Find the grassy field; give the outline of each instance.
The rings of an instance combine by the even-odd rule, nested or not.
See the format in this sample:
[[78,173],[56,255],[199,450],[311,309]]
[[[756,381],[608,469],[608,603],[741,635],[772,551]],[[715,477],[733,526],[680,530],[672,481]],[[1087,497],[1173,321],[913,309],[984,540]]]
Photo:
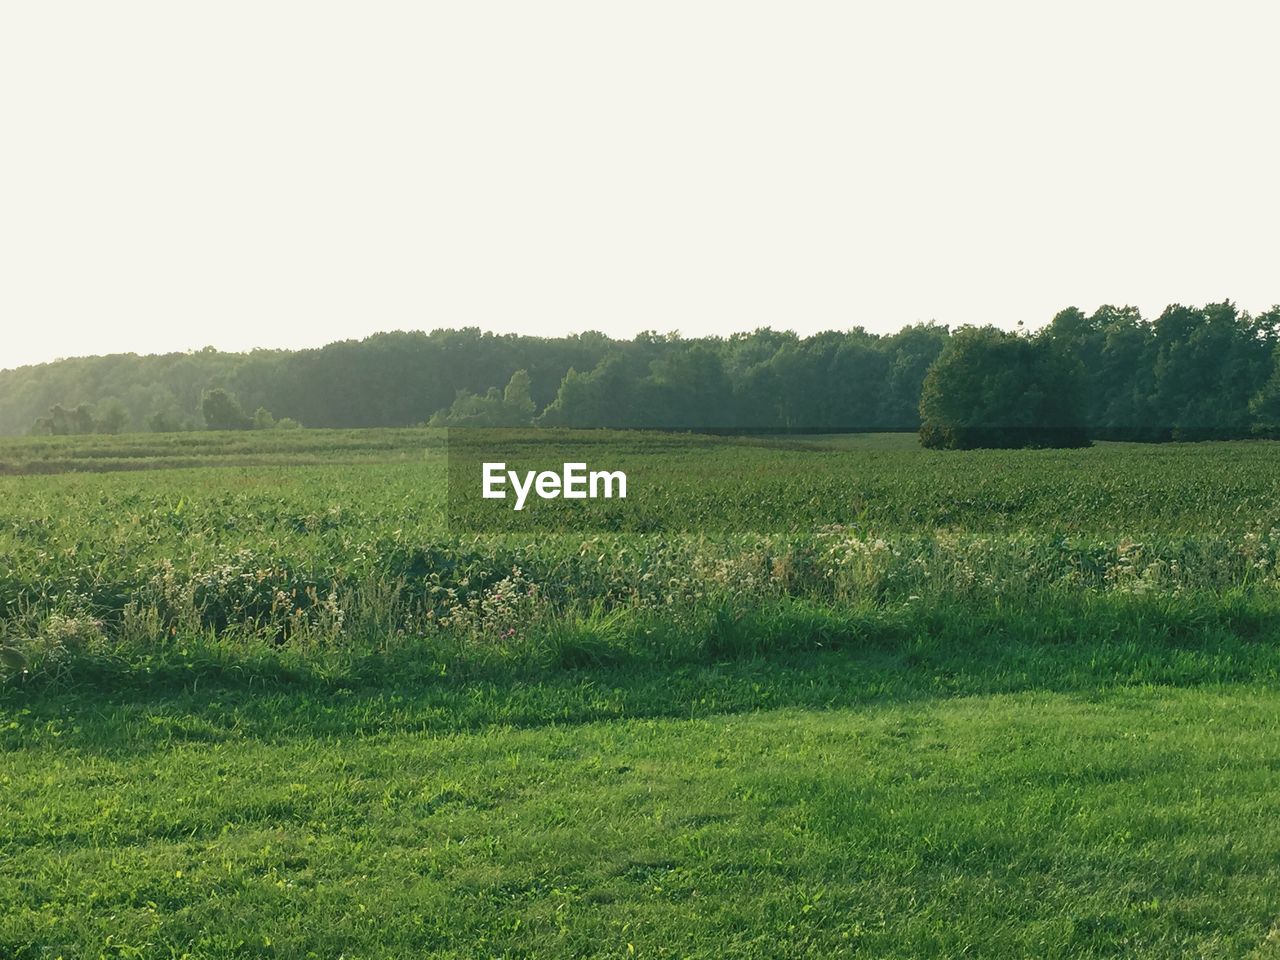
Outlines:
[[929,453],[903,437],[710,438],[608,433],[498,436],[511,458],[586,459],[627,469],[634,486],[623,513],[530,516],[507,532],[448,496],[447,436],[433,431],[290,432],[0,442],[0,781],[0,957],[335,957],[1280,956],[1280,444],[1102,445],[1079,451]]

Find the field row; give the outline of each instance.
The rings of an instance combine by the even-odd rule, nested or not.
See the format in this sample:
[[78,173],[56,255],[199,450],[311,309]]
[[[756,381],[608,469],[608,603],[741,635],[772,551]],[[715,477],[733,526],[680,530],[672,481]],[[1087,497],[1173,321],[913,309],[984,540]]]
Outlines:
[[[444,446],[416,445],[417,432],[307,436],[304,450],[338,459],[383,445],[383,461],[163,470],[0,478],[0,642],[19,653],[30,670],[59,670],[91,651],[163,649],[176,639],[210,634],[233,642],[378,648],[403,636],[470,645],[477,659],[500,656],[572,661],[583,644],[601,657],[653,645],[655,632],[673,646],[781,605],[799,603],[838,617],[851,610],[897,618],[907,609],[1042,608],[1097,596],[1159,599],[1243,597],[1266,609],[1280,590],[1280,444],[1258,443],[1157,447],[1113,445],[1073,451],[933,453],[893,437],[751,439],[588,432],[468,434],[468,444],[500,450],[513,464],[581,459],[629,471],[630,497],[607,504],[623,530],[606,531],[588,511],[569,524],[530,509],[525,531],[493,533],[494,514],[459,507]],[[195,454],[226,454],[208,438]]]

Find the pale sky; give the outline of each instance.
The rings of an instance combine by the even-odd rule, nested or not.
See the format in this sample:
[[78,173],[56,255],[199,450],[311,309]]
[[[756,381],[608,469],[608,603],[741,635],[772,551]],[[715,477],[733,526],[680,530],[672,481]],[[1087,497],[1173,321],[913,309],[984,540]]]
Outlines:
[[625,337],[643,329],[721,334],[766,325],[808,332],[860,324],[883,333],[918,320],[1040,325],[1062,306],[1134,303],[1153,316],[1167,303],[1230,299],[1255,312],[1280,300],[1280,88],[1275,67],[1280,5],[1263,2],[831,2],[727,0],[450,0],[446,2],[16,0],[0,4],[0,368],[93,352],[308,346],[383,330],[465,326],[552,336],[594,328]]

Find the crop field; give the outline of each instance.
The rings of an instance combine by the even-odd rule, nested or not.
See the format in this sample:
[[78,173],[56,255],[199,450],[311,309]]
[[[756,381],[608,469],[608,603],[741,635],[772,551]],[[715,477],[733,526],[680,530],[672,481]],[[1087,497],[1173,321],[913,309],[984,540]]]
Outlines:
[[[925,451],[907,435],[732,437],[596,431],[466,432],[422,429],[22,439],[0,445],[0,958],[997,956],[1280,957],[1280,443],[1107,444],[1067,451]],[[465,481],[492,451],[521,466],[579,460],[628,473],[626,501],[536,502],[524,511],[470,495]]]

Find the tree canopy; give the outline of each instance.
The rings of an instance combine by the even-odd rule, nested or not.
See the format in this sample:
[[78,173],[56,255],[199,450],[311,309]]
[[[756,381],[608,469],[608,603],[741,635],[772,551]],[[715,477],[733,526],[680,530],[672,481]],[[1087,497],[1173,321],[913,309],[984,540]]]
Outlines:
[[953,449],[983,447],[1078,446],[1088,443],[1084,422],[1083,367],[1080,361],[1048,336],[1035,339],[989,327],[966,327],[956,332],[925,377],[922,389],[920,437],[924,446]]
[[[561,338],[497,335],[473,329],[383,333],[316,349],[235,354],[208,349],[184,354],[90,356],[0,372],[0,433],[158,431],[300,423],[318,427],[406,426],[425,423],[800,431],[917,430],[927,373],[951,342],[961,341],[937,375],[928,407],[960,418],[970,440],[952,430],[955,443],[970,442],[981,418],[991,416],[993,428],[1026,429],[1031,400],[1043,406],[1060,398],[1067,367],[1075,370],[1080,424],[1090,437],[1153,440],[1280,435],[1280,380],[1274,356],[1280,339],[1280,307],[1254,317],[1228,302],[1195,307],[1172,305],[1150,322],[1132,307],[1105,306],[1088,315],[1075,307],[1061,311],[1041,330],[1018,341],[929,323],[877,335],[859,326],[802,337],[789,331],[762,329],[725,337],[694,338],[648,332],[626,341],[591,332]],[[971,362],[999,395],[952,397],[949,383],[964,385]],[[1065,413],[1042,409],[1037,424],[1062,419]],[[205,410],[208,394],[220,398]]]

